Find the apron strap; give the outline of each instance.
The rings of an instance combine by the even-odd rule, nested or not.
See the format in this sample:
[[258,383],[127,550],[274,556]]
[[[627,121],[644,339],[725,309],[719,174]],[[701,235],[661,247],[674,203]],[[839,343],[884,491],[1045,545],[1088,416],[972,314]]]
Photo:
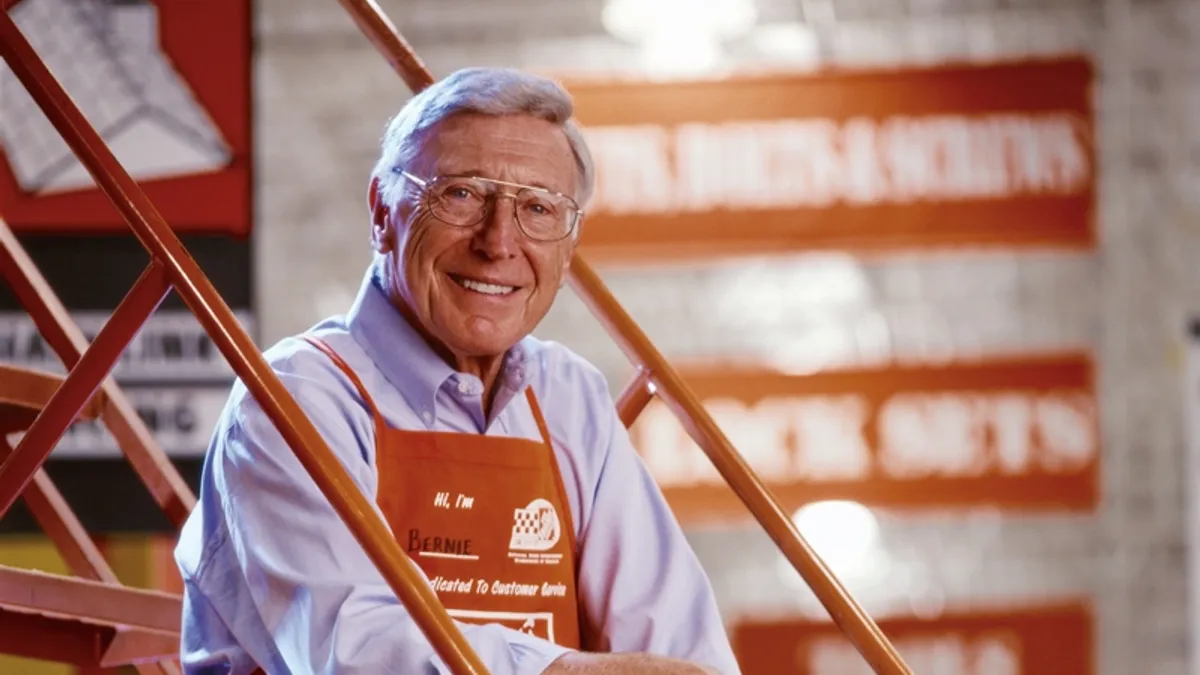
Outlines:
[[527,387],[525,391],[526,397],[531,409],[534,418],[544,443],[549,447],[552,448],[551,436],[549,432],[548,427],[539,405],[531,387]]
[[580,550],[577,544],[573,520],[570,510],[570,504],[565,491],[561,472],[559,468],[552,440],[546,421],[531,387],[527,387],[525,391],[527,400],[549,456],[549,462],[555,474],[555,482],[559,499],[562,505],[566,522],[566,534],[568,538],[570,548],[574,553],[577,569]]
[[302,338],[330,358],[337,367],[348,377],[359,393],[373,417],[377,430],[385,427],[386,425],[373,400],[358,375],[349,365],[328,343],[321,339],[310,335],[304,335]]
[[[574,561],[574,575],[577,583],[579,578],[581,549],[578,544],[569,502],[546,421],[532,387],[527,387],[525,391],[528,402],[549,456],[550,465],[555,474],[555,482],[559,499],[563,509],[564,522],[569,547],[572,552]],[[589,619],[583,604],[583,598],[579,597],[577,588],[577,618],[579,627],[581,644],[584,648],[594,647],[589,640]]]

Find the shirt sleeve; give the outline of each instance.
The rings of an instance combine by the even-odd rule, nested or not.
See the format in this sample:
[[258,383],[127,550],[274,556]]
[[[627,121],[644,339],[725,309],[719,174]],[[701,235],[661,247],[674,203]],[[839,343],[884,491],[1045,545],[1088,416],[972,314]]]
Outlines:
[[[260,644],[248,644],[246,635],[237,636],[243,646],[268,672],[420,675],[449,672],[422,632],[252,396],[246,395],[214,442],[210,461],[228,541],[209,555],[222,556],[221,564],[207,566],[244,577],[240,585],[250,597],[230,597],[229,584],[207,595],[227,605],[223,612],[235,612],[241,624],[248,613],[254,617]],[[328,371],[318,378],[281,373],[281,378],[361,488],[373,500],[377,481],[364,448],[371,448],[375,438],[370,418],[347,383]],[[490,672],[500,675],[537,675],[568,649],[497,625],[458,624]]]
[[581,533],[579,588],[589,626],[589,647],[596,651],[639,652],[665,655],[709,666],[726,675],[738,675],[739,670],[708,578],[649,471],[632,446],[629,434],[620,420],[603,383],[598,428],[595,439],[604,454],[588,519]]

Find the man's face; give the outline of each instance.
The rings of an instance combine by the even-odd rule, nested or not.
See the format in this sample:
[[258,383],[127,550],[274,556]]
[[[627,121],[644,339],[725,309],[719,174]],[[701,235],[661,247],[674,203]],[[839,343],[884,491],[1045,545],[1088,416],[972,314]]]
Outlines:
[[[393,290],[414,313],[424,329],[459,358],[499,356],[531,332],[547,313],[566,274],[576,237],[549,243],[527,239],[518,228],[511,199],[498,198],[491,213],[476,227],[454,227],[431,217],[416,198],[407,197],[394,204],[381,204],[372,188],[376,246],[392,267]],[[565,194],[575,194],[577,175],[573,155],[563,131],[555,124],[529,116],[505,116],[460,115],[444,121],[431,132],[408,172],[426,181],[442,175],[470,175],[544,188]],[[419,188],[409,183],[404,194],[417,195]]]

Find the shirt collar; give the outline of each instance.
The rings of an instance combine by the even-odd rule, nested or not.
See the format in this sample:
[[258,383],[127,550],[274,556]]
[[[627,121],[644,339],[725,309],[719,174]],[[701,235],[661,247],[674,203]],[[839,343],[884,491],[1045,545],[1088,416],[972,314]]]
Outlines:
[[[481,386],[477,378],[457,372],[444,361],[391,303],[382,287],[377,264],[372,264],[364,278],[358,294],[347,315],[347,323],[350,333],[364,349],[391,385],[396,388],[409,404],[429,424],[438,413],[435,409],[437,392],[448,382],[472,381],[477,386]],[[533,355],[537,342],[533,337],[527,337],[507,352],[497,383],[494,417],[514,396],[525,388],[538,361]]]

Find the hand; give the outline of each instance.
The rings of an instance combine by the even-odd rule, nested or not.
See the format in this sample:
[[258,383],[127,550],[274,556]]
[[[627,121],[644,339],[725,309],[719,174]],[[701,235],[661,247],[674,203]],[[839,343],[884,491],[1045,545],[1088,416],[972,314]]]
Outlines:
[[556,659],[541,675],[721,675],[716,669],[673,658],[638,653],[622,654],[600,654],[573,652]]

